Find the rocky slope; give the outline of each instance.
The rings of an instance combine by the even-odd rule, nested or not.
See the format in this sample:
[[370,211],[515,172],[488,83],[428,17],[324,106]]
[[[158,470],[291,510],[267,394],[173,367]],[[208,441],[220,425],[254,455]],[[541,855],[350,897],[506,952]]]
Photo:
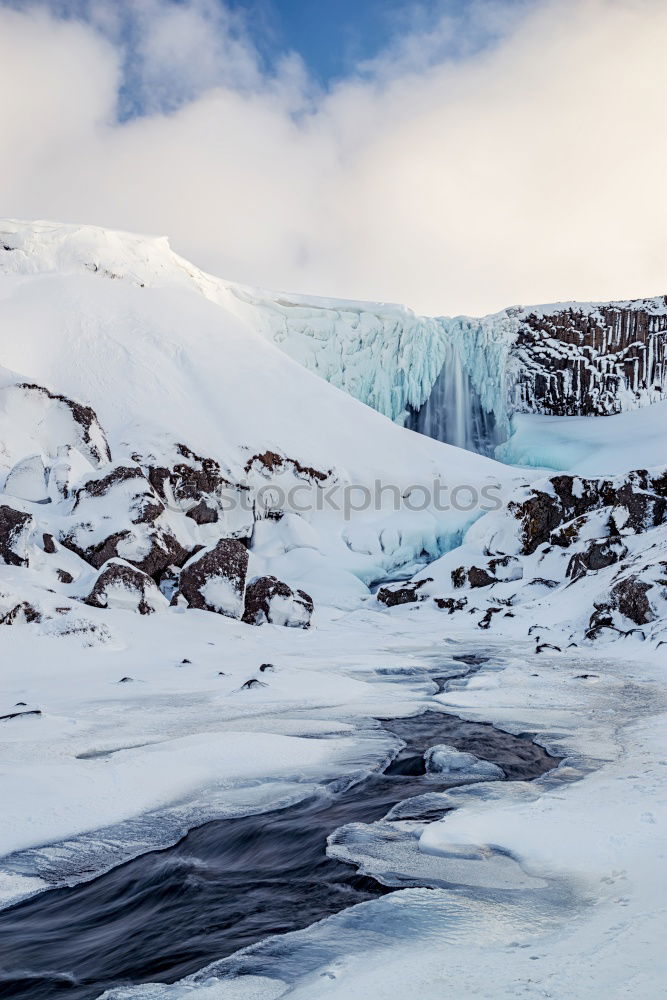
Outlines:
[[469,530],[462,547],[445,555],[407,583],[384,587],[378,593],[378,601],[389,607],[405,603],[430,602],[459,622],[522,638],[533,637],[537,653],[629,637],[656,647],[667,643],[667,467],[607,478],[587,479],[562,473],[516,489],[505,510],[488,514]]

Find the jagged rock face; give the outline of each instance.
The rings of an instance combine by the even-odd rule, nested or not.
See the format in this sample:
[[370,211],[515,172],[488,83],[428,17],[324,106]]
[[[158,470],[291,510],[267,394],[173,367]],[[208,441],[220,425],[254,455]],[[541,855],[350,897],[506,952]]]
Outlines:
[[313,609],[313,602],[310,596],[302,590],[293,591],[287,584],[273,576],[258,577],[248,585],[245,598],[245,608],[243,619],[247,624],[260,625],[266,623],[299,628],[309,628]]
[[167,601],[154,582],[149,576],[122,560],[113,559],[105,563],[98,575],[91,591],[85,599],[85,603],[98,608],[117,608],[135,611],[145,615],[167,608]]
[[627,303],[613,303],[596,307],[574,306],[555,310],[551,313],[530,313],[522,319],[512,352],[516,367],[514,404],[520,411],[559,415],[601,415],[620,412],[624,407],[624,397],[638,405],[664,398],[667,391],[667,297]]
[[16,566],[28,566],[28,541],[31,533],[34,528],[34,518],[29,514],[15,509],[6,505],[0,505],[0,558],[6,564]]
[[[553,476],[546,482],[544,488],[531,490],[525,498],[508,504],[509,513],[519,522],[523,555],[533,554],[544,542],[566,547],[579,538],[586,527],[593,512],[608,508],[609,523],[615,526],[614,534],[640,533],[665,522],[667,515],[667,503],[664,472],[650,473],[645,470],[638,470],[621,479],[584,479],[568,475]],[[607,535],[611,532],[607,530],[600,533]]]
[[235,539],[220,539],[214,546],[197,553],[184,565],[180,574],[178,595],[174,599],[183,598],[189,607],[218,613],[233,618],[241,618],[244,612],[244,604],[248,558],[248,551],[242,543]]

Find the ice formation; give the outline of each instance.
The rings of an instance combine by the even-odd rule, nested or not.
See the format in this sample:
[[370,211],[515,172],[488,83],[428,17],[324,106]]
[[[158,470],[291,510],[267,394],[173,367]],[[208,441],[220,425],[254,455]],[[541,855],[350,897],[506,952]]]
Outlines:
[[515,413],[534,413],[561,416],[610,415],[660,401],[667,392],[667,301],[665,297],[608,303],[561,303],[531,307],[514,307],[486,317],[424,318],[398,306],[335,302],[326,300],[264,296],[254,302],[265,333],[296,360],[397,422],[435,438],[467,449],[489,454],[509,437],[511,416]]

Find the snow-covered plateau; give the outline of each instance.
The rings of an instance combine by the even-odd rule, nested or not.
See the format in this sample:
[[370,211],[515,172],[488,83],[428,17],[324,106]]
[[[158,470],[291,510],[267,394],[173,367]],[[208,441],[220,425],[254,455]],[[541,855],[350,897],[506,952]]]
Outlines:
[[[535,780],[512,779],[499,765],[436,739],[424,754],[424,793],[371,822],[351,822],[329,831],[327,853],[389,891],[292,932],[267,937],[176,982],[108,984],[115,1000],[269,1000],[273,998],[471,998],[550,997],[556,1000],[658,1000],[664,989],[666,796],[667,502],[666,300],[510,309],[484,320],[419,318],[403,307],[258,292],[207,275],[172,252],[166,241],[75,225],[0,222],[0,803],[0,904],[6,911],[92,880],[131,859],[170,846],[207,821],[264,814],[270,829],[278,809],[344,789],[389,766],[403,744],[377,721],[441,712],[536,740],[558,763]],[[76,984],[70,969],[16,969],[0,937],[0,984],[31,1000]]]

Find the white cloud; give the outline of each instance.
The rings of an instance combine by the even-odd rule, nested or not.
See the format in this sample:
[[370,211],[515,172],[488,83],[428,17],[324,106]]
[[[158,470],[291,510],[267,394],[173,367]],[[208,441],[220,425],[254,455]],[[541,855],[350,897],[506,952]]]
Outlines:
[[252,284],[342,296],[404,301],[423,312],[481,312],[512,304],[567,298],[610,298],[667,292],[667,199],[664,195],[664,164],[667,159],[667,100],[662,62],[667,41],[667,5],[661,0],[545,0],[503,23],[508,4],[485,5],[501,26],[497,43],[462,58],[419,59],[418,32],[406,38],[361,77],[344,81],[328,94],[316,93],[297,59],[287,60],[277,74],[267,77],[242,25],[209,0],[194,0],[176,8],[162,0],[140,0],[133,42],[135,80],[148,111],[142,116],[119,124],[116,114],[126,48],[122,27],[108,28],[116,4],[95,3],[97,25],[106,17],[105,35],[78,21],[56,20],[39,6],[19,11],[0,8],[0,63],[5,81],[0,109],[0,187],[5,215],[54,218],[170,235],[173,247],[213,272]]

